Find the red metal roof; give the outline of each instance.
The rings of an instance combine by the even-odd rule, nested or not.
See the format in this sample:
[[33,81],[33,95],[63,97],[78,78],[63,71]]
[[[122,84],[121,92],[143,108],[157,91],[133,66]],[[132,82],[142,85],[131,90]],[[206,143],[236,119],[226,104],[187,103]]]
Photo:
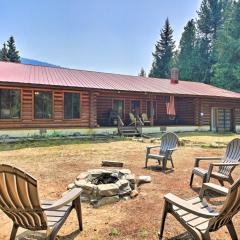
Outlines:
[[169,79],[148,78],[136,76],[132,76],[116,74],[71,69],[56,67],[47,67],[13,63],[0,62],[0,83],[8,83],[29,84],[46,85],[68,87],[98,89],[113,90],[126,91],[141,92],[162,93],[178,95],[185,95],[208,96],[219,97],[236,98],[240,98],[240,93],[237,93],[222,89],[202,83],[186,81],[181,81],[177,84],[171,84]]

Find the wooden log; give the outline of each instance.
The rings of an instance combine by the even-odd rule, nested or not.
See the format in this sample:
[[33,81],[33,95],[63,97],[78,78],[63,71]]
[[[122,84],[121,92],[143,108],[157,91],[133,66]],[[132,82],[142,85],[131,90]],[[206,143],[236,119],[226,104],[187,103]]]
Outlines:
[[123,162],[118,161],[104,160],[102,162],[102,166],[113,167],[123,167]]

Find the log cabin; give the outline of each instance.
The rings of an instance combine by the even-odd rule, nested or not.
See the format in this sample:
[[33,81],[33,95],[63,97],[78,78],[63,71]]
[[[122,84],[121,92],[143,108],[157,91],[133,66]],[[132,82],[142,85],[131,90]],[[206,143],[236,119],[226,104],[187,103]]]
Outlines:
[[134,76],[70,69],[59,67],[48,67],[28,65],[19,63],[0,62],[0,134],[17,135],[30,135],[42,130],[51,131],[90,133],[112,133],[118,130],[120,118],[124,127],[132,124],[128,113],[141,117],[143,113],[149,121],[143,124],[142,131],[146,133],[158,132],[162,129],[169,131],[204,131],[227,132],[240,132],[240,93],[229,91],[199,82],[183,81],[178,80],[178,70],[173,68],[170,79],[163,79]]

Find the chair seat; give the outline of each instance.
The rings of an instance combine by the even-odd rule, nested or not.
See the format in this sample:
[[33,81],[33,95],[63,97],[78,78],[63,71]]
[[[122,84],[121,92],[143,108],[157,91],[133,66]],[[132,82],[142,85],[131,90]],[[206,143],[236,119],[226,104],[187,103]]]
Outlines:
[[218,172],[212,172],[211,176],[219,179],[227,179],[230,177],[228,176]]
[[[188,225],[193,229],[197,229],[202,232],[204,233],[207,229],[208,228],[209,220],[208,218],[200,217],[194,214],[188,212],[177,207],[173,205],[173,209],[174,211],[178,216],[180,218]],[[213,212],[214,212],[208,205],[208,204],[204,202],[199,198],[195,198],[187,201],[189,205],[194,205],[194,206],[199,208],[199,211],[201,208],[201,211],[206,211],[206,213]]]
[[[192,173],[202,177],[206,176],[208,172],[206,169],[203,169],[198,167],[194,167],[192,171]],[[217,172],[213,172],[211,173],[211,177],[213,177],[219,179],[228,179],[229,177],[221,173]]]
[[204,169],[198,167],[194,167],[192,170],[192,173],[202,177],[207,175],[208,171]]
[[[51,227],[53,226],[63,219],[65,215],[68,215],[72,209],[72,205],[73,204],[69,203],[58,209],[54,210],[45,210],[44,213],[46,214],[47,218],[47,223],[49,227]],[[44,207],[48,207],[52,205],[55,201],[51,200],[43,200],[42,202],[41,200],[41,205],[44,209]]]
[[165,156],[164,155],[154,154],[148,154],[148,156],[147,154],[148,158],[160,160],[165,158]]

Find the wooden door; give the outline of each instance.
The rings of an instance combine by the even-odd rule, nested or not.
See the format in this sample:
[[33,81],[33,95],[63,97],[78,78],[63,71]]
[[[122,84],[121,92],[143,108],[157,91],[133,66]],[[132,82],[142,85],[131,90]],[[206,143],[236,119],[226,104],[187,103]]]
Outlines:
[[233,130],[232,115],[232,109],[217,108],[213,108],[212,111],[212,130],[218,132],[230,132]]

